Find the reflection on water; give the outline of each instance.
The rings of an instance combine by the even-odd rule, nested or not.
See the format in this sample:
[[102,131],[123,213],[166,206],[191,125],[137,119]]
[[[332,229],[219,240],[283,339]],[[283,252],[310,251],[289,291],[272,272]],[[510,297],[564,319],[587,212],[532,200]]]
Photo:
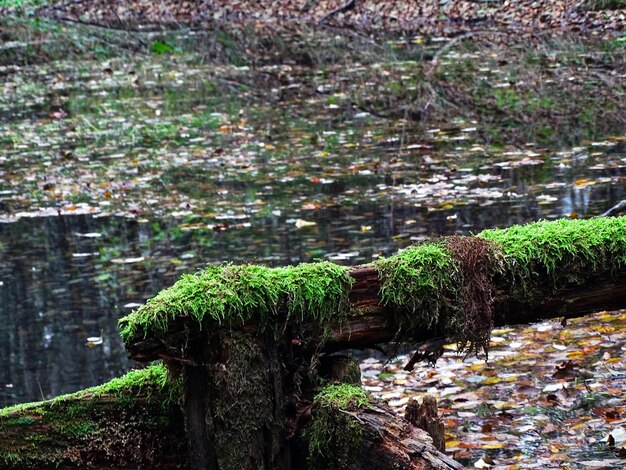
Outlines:
[[[368,203],[311,211],[306,218],[317,225],[299,228],[292,222],[297,213],[252,217],[248,228],[209,227],[200,219],[139,220],[120,217],[96,217],[84,215],[26,218],[10,224],[0,224],[0,354],[4,363],[0,371],[0,405],[37,400],[98,384],[120,374],[130,367],[116,329],[117,319],[175,280],[183,272],[191,272],[205,264],[229,260],[258,262],[273,265],[292,263],[322,257],[346,264],[364,263],[429,235],[465,233],[493,226],[506,226],[543,217],[559,217],[575,212],[581,215],[596,215],[624,196],[624,187],[617,185],[596,185],[579,189],[566,187],[550,193],[553,200],[540,201],[524,199],[491,204],[487,207],[468,205],[433,212],[406,202],[383,205]],[[515,184],[534,188],[531,180]]]
[[[626,143],[623,121],[608,113],[604,122],[591,122],[606,109],[587,99],[586,113],[572,112],[572,91],[554,80],[540,92],[554,94],[537,101],[534,88],[524,95],[529,79],[544,81],[545,76],[568,77],[567,83],[601,86],[603,93],[614,92],[581,69],[578,44],[549,60],[531,62],[501,61],[492,49],[446,58],[439,67],[448,92],[465,84],[461,94],[475,104],[471,113],[441,113],[441,122],[423,122],[407,119],[406,100],[418,106],[423,65],[417,59],[397,60],[393,54],[379,58],[390,63],[301,66],[286,63],[240,67],[213,64],[199,53],[114,58],[110,60],[53,60],[33,66],[19,66],[0,60],[0,201],[0,406],[50,397],[103,382],[130,368],[116,329],[116,320],[171,283],[183,272],[192,272],[207,263],[242,261],[278,265],[322,258],[346,264],[365,263],[431,235],[458,234],[545,218],[594,216],[626,197]],[[536,112],[528,118],[508,121],[503,111],[514,117],[522,100]],[[541,136],[551,144],[527,142],[519,136]],[[601,55],[613,68],[622,67],[606,50]],[[524,72],[515,91],[508,90],[518,73]],[[568,144],[588,139],[576,149]],[[588,126],[570,130],[570,123]],[[473,76],[463,78],[470,65]]]

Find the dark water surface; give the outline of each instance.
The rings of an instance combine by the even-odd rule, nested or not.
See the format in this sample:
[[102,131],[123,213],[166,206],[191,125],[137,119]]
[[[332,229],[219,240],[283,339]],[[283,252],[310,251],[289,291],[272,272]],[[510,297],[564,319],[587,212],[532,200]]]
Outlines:
[[51,397],[101,383],[121,374],[130,367],[116,328],[117,319],[175,281],[181,273],[194,271],[205,264],[226,261],[250,261],[273,265],[289,264],[319,258],[332,259],[344,264],[356,264],[371,261],[374,257],[390,253],[428,235],[466,233],[487,227],[506,226],[546,217],[564,216],[575,210],[582,214],[596,214],[624,195],[621,185],[556,193],[557,200],[551,205],[498,203],[487,207],[469,206],[432,213],[410,205],[382,206],[364,203],[349,207],[318,211],[308,219],[317,225],[299,229],[278,216],[255,219],[252,227],[219,233],[211,229],[184,230],[180,220],[135,220],[123,217],[99,217],[80,215],[23,218],[14,223],[0,224],[0,353],[3,363],[0,373],[0,404],[5,405]]
[[[211,65],[195,54],[71,62],[60,60],[34,66],[0,66],[0,178],[0,406],[48,398],[104,382],[131,367],[116,329],[117,320],[181,276],[206,264],[228,261],[281,265],[322,258],[345,264],[365,263],[429,236],[467,233],[494,226],[502,227],[543,218],[586,217],[600,214],[626,196],[626,134],[621,123],[602,122],[574,132],[588,138],[572,148],[567,134],[557,149],[530,142],[503,143],[508,134],[462,116],[435,126],[371,113],[352,102],[386,75],[406,81],[396,89],[402,92],[416,65],[404,62],[385,65],[305,68],[289,65],[253,68]],[[519,106],[517,95],[497,93],[498,107]],[[501,70],[489,77],[496,91],[512,82]],[[455,60],[442,61],[441,73],[456,72]]]

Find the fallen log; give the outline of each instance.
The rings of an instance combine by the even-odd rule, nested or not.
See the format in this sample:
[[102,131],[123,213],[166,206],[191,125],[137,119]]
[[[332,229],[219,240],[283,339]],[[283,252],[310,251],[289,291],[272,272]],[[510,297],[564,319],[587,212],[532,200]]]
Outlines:
[[[167,383],[165,366],[157,365],[129,373],[104,385],[46,401],[14,406],[0,410],[0,467],[16,469],[63,468],[135,469],[140,468],[175,469],[196,469],[188,450],[183,417],[176,398],[181,391],[179,384]],[[394,414],[386,404],[374,399],[355,383],[331,385],[321,390],[301,415],[301,430],[294,441],[294,452],[282,468],[339,469],[369,469],[396,468],[409,470],[427,468],[458,470],[462,467],[437,449],[428,433]],[[358,368],[358,363],[340,360],[341,368],[332,374],[337,380],[352,377],[352,381],[360,382],[360,376],[354,376],[354,369],[347,374],[345,367]],[[221,468],[241,468],[227,463]],[[244,440],[237,445],[246,447]]]
[[[186,384],[183,398],[192,467],[210,469],[316,467],[311,452],[304,457],[298,446],[304,406],[328,379],[319,366],[322,355],[346,348],[374,346],[378,343],[394,341],[413,342],[443,336],[458,342],[461,350],[486,353],[491,330],[495,324],[518,323],[554,316],[578,315],[600,309],[626,306],[626,218],[542,222],[500,230],[486,230],[473,237],[450,237],[429,241],[368,265],[351,269],[324,262],[272,269],[254,265],[234,265],[210,266],[195,275],[187,275],[120,322],[122,336],[132,358],[140,360],[164,359],[174,373]],[[420,453],[402,464],[393,459],[391,447],[375,447],[378,453],[368,457],[368,461],[394,461],[402,468],[450,467],[440,459],[435,463]],[[372,444],[356,446],[351,452],[349,441],[330,451],[331,461],[323,461],[324,468],[352,468],[353,459],[341,455],[365,455]],[[365,432],[368,420],[360,417],[357,428]]]
[[[390,341],[414,342],[441,337],[451,338],[466,352],[485,352],[493,325],[527,322],[554,316],[573,316],[593,311],[626,306],[626,217],[605,219],[542,222],[500,230],[486,230],[473,237],[450,237],[428,241],[366,266],[347,268],[324,262],[272,269],[253,265],[210,266],[195,275],[187,275],[120,321],[121,333],[131,357],[140,360],[163,359],[178,388],[178,400],[183,408],[177,423],[184,422],[186,444],[179,442],[177,463],[196,469],[225,470],[236,469],[351,468],[462,468],[436,449],[441,446],[441,430],[432,402],[429,408],[411,410],[406,419],[394,415],[359,388],[359,369],[332,353],[342,349],[371,346]],[[98,446],[77,452],[63,449],[64,441],[58,438],[44,448],[49,455],[59,452],[61,465],[88,459]],[[141,441],[138,460],[147,465],[167,465],[170,460],[150,460],[150,442],[160,442],[164,435],[156,433],[149,441]],[[124,468],[132,457],[122,449],[112,466]],[[111,446],[133,442],[123,433],[111,436]],[[14,441],[27,455],[27,436],[17,433],[21,437]],[[436,439],[436,446],[430,437],[411,423],[430,429]],[[82,449],[86,442],[68,441],[68,449]],[[14,423],[6,424],[0,433],[14,433]],[[110,421],[120,428],[127,414],[120,413],[120,421]],[[96,458],[87,461],[93,466],[104,465]]]
[[163,358],[169,361],[191,361],[184,346],[187,340],[209,335],[217,328],[264,328],[278,324],[284,331],[293,333],[292,341],[306,348],[319,352],[371,346],[391,341],[416,342],[442,336],[456,340],[470,349],[479,350],[486,346],[492,326],[533,322],[548,318],[579,316],[596,311],[623,308],[626,304],[626,217],[596,219],[545,221],[506,229],[486,230],[473,237],[448,237],[424,243],[368,265],[346,268],[326,263],[304,264],[294,267],[272,269],[253,265],[236,266],[228,264],[210,267],[198,274],[185,276],[176,284],[149,301],[145,306],[119,321],[129,356],[137,360],[146,361]]
[[102,468],[135,469],[141,467],[165,469],[187,468],[187,450],[183,422],[181,410],[176,401],[178,390],[176,385],[168,382],[165,367],[161,365],[131,372],[106,384],[69,395],[42,402],[17,405],[0,410],[0,468]]

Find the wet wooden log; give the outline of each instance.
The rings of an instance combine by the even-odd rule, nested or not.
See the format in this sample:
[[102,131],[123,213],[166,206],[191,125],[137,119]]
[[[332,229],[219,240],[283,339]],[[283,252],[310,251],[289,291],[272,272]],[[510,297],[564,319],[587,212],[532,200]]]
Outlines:
[[[524,302],[511,297],[511,286],[499,284],[494,305],[494,326],[499,326],[530,323],[552,318],[572,318],[600,311],[626,308],[626,265],[624,270],[601,276],[593,277],[583,284],[556,290],[545,296],[539,295],[527,298]],[[349,297],[352,313],[343,323],[333,325],[329,334],[324,333],[314,344],[318,350],[330,352],[353,348],[365,348],[392,341],[398,332],[397,320],[393,307],[381,305],[380,289],[381,282],[374,266],[361,266],[352,269],[350,273],[354,283]],[[180,349],[171,347],[168,343],[168,337],[178,337],[181,331],[190,329],[183,320],[170,324],[171,331],[161,338],[137,338],[126,345],[129,356],[136,360],[147,361],[158,359],[185,361],[185,356]],[[413,332],[412,339],[416,342],[438,337],[442,335],[441,330],[424,328]]]
[[[251,468],[314,469],[457,469],[461,467],[435,447],[429,434],[396,415],[385,404],[375,400],[360,387],[360,374],[357,362],[344,356],[332,356],[325,359],[323,376],[335,383],[320,392],[316,387],[299,393],[296,404],[280,385],[281,375],[266,369],[272,362],[262,361],[261,341],[254,344],[237,337],[230,340],[222,352],[229,355],[229,367],[219,367],[211,373],[204,367],[185,367],[185,389],[166,381],[164,366],[152,366],[92,389],[42,402],[15,406],[0,410],[0,467],[16,469],[51,468],[119,468],[197,469],[210,468],[230,470]],[[244,381],[238,380],[239,368],[244,368],[249,375]],[[229,398],[222,400],[206,400],[207,393]],[[178,393],[183,393],[184,414],[179,405]]]
[[[112,388],[107,385],[42,402],[15,406],[0,410],[0,468],[21,469],[66,468],[127,469],[146,468],[171,469],[188,468],[188,455],[182,416],[180,408],[171,398],[169,385],[161,381],[165,375],[165,367],[158,366],[130,373],[126,376],[141,381],[128,384],[124,379],[114,379]],[[159,377],[159,383],[154,382],[155,377]]]

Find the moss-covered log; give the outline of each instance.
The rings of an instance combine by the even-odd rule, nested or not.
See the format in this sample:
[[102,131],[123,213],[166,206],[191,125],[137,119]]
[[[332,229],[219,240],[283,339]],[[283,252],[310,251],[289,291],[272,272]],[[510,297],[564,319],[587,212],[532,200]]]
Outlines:
[[[94,406],[113,392],[110,387],[99,390],[76,415],[96,422],[84,427],[78,426],[80,436],[71,439],[57,430],[58,416],[38,405],[3,412],[4,434],[14,440],[5,449],[5,461],[46,462],[36,450],[41,448],[62,463],[82,461],[101,466],[102,448],[111,448],[116,468],[135,463],[169,465],[168,455],[187,455],[190,468],[215,470],[317,468],[455,468],[456,464],[438,452],[426,435],[368,398],[360,388],[344,385],[358,382],[358,370],[328,352],[392,341],[414,341],[443,336],[457,341],[467,352],[485,350],[493,325],[525,322],[547,317],[577,315],[595,310],[626,307],[626,217],[588,220],[563,220],[485,231],[471,237],[448,237],[425,242],[368,265],[350,269],[325,262],[273,269],[254,265],[213,265],[194,275],[187,275],[120,321],[121,333],[131,356],[138,360],[164,359],[179,386],[188,452],[180,440],[167,440],[174,425],[150,426],[150,416],[161,416],[149,401],[122,401],[113,415]],[[27,419],[35,436],[39,428],[46,432],[45,446],[29,445],[28,434],[14,433],[16,423],[9,419]],[[144,428],[135,460],[127,433]],[[176,447],[167,455],[162,452],[168,442]],[[120,396],[134,396],[128,391],[108,401],[116,404]],[[429,412],[424,421],[438,429]],[[86,401],[85,394],[64,400]],[[49,410],[65,406],[62,399]],[[120,433],[100,433],[110,427]]]
[[397,469],[415,470],[420,469],[459,469],[464,467],[451,459],[437,449],[428,433],[400,417],[394,416],[387,405],[374,399],[360,387],[347,384],[325,386],[315,397],[311,407],[309,419],[301,436],[301,440],[306,449],[307,460],[306,465],[310,470],[364,470]]
[[[304,405],[287,447],[278,442],[278,448],[288,449],[273,465],[254,450],[263,447],[264,436],[255,436],[258,426],[276,406],[265,402],[268,393],[261,393],[240,401],[241,397],[230,395],[231,400],[217,401],[217,407],[228,403],[226,430],[215,431],[218,441],[204,444],[205,454],[189,455],[185,435],[199,431],[191,427],[185,431],[183,417],[175,397],[184,392],[181,388],[167,383],[165,367],[161,365],[130,373],[126,376],[101,386],[42,402],[14,406],[0,410],[0,468],[23,469],[56,468],[129,468],[194,469],[211,467],[206,461],[213,455],[218,455],[220,469],[261,468],[348,470],[395,468],[401,470],[432,469],[454,470],[462,467],[437,449],[428,433],[393,413],[386,404],[375,399],[359,386],[360,378],[355,375],[355,361],[337,356],[338,364],[325,364],[337,380],[348,380],[355,383],[337,383],[322,388],[313,396],[302,396]],[[199,423],[204,423],[206,411],[195,415]],[[223,394],[230,386],[223,384],[224,389],[217,391]],[[257,407],[248,409],[252,401]],[[200,434],[205,435],[202,424]]]
[[[188,275],[119,322],[130,355],[142,361],[162,357],[174,370],[179,369],[185,385],[185,406],[190,449],[194,467],[211,469],[246,468],[289,468],[304,461],[297,447],[303,405],[323,382],[328,379],[319,363],[320,353],[390,341],[415,341],[441,336],[455,340],[467,351],[486,350],[493,325],[516,323],[553,316],[575,315],[595,310],[626,306],[626,218],[604,218],[600,219],[547,221],[500,230],[486,230],[473,237],[448,237],[425,242],[368,265],[351,269],[324,262],[274,269],[251,265],[214,265],[194,275]],[[350,456],[364,453],[360,445],[351,450],[344,446],[329,452],[338,468],[351,468],[337,462],[355,460]],[[389,449],[380,449],[380,454],[368,456],[369,460],[390,458]],[[309,449],[307,463],[316,460]]]
[[412,342],[442,336],[458,341],[466,349],[480,350],[486,346],[493,325],[525,323],[551,317],[574,316],[601,310],[626,307],[626,217],[580,220],[544,221],[506,229],[486,230],[474,236],[441,238],[420,244],[371,264],[350,269],[327,263],[304,264],[294,267],[272,269],[254,265],[210,267],[198,274],[186,276],[120,322],[124,339],[131,356],[139,360],[162,358],[168,360],[193,361],[184,345],[191,339],[205,337],[222,328],[249,328],[291,335],[290,340],[301,349],[333,351],[354,347],[364,347],[393,340]]
[[135,371],[101,386],[42,402],[18,405],[0,410],[0,468],[31,469],[54,468],[107,468],[132,469],[149,467],[167,469],[188,468],[187,450],[182,415],[177,400],[179,389],[167,380],[165,366],[159,365]]

